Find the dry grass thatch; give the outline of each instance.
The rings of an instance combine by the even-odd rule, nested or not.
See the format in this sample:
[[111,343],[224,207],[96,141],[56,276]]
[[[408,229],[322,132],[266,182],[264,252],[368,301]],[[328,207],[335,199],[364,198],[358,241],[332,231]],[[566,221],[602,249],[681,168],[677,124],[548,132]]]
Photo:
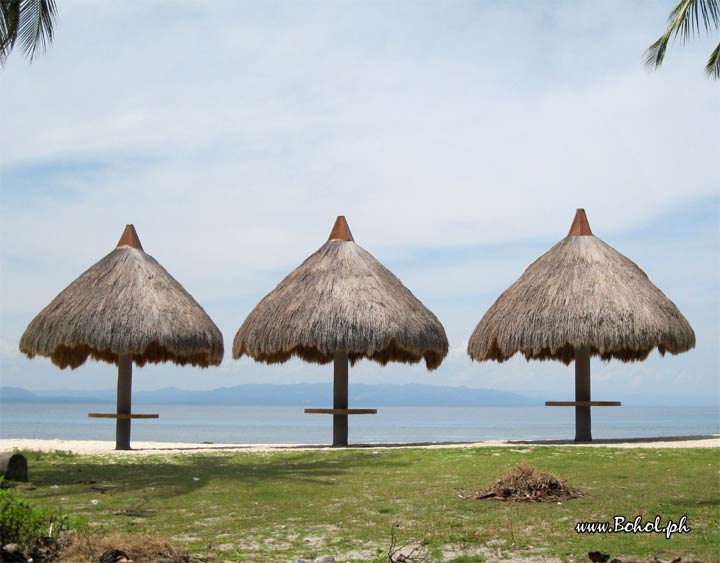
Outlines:
[[143,251],[132,226],[128,226],[118,247],[90,268],[64,290],[31,321],[20,341],[20,350],[31,358],[36,355],[48,356],[56,366],[76,368],[90,358],[116,364],[120,355],[130,354],[137,365],[170,361],[181,365],[190,364],[203,367],[220,364],[223,356],[223,340],[220,331],[198,303],[156,260]]
[[346,225],[340,231],[346,234],[337,238],[337,223],[330,240],[292,272],[250,312],[236,335],[233,344],[233,359],[246,355],[266,363],[285,362],[294,355],[310,362],[323,364],[332,361],[334,351],[347,351],[351,364],[364,357],[384,364],[390,361],[414,363],[424,359],[428,369],[438,368],[448,351],[448,341],[443,327],[436,317],[386,268],[369,253],[354,242]]
[[468,354],[475,360],[505,361],[519,351],[528,359],[556,359],[568,364],[574,360],[576,347],[589,346],[592,354],[607,360],[614,358],[625,362],[644,360],[656,346],[660,353],[678,354],[695,347],[694,330],[675,305],[655,286],[638,266],[608,245],[590,234],[584,212],[579,211],[570,234],[527,268],[523,275],[497,299],[476,327],[468,343]]
[[521,462],[489,488],[464,498],[475,499],[491,499],[525,502],[544,502],[575,498],[582,496],[579,492],[567,486],[564,481],[552,474],[538,470],[525,462]]
[[72,536],[63,548],[59,554],[58,563],[97,563],[103,554],[109,550],[118,549],[127,554],[128,558],[136,563],[154,563],[160,561],[170,561],[187,562],[191,559],[184,550],[176,548],[165,539],[151,534],[136,535],[130,534],[115,534],[106,536],[97,534],[88,536]]

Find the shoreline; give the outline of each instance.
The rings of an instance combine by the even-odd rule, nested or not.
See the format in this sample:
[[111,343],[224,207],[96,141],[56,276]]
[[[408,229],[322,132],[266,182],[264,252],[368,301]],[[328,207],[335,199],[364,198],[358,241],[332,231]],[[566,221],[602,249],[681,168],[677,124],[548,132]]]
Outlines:
[[[161,442],[152,442],[140,441],[132,443],[133,450],[121,451],[114,450],[114,441],[43,439],[0,438],[0,451],[9,451],[70,452],[81,455],[145,455],[238,452],[256,453],[267,452],[328,450],[333,449],[330,445],[316,444],[232,444]],[[492,440],[472,442],[424,442],[351,444],[347,449],[385,449],[408,448],[433,449],[453,448],[516,447],[536,446],[634,448],[720,448],[720,434],[699,436],[651,437],[624,439],[601,439],[588,443],[576,443],[571,440]]]

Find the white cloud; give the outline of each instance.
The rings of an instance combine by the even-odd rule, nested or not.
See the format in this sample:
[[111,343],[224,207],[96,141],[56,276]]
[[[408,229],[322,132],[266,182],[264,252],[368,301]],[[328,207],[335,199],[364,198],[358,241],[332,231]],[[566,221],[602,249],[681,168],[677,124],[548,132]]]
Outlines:
[[0,358],[6,361],[9,360],[14,360],[20,357],[18,346],[14,343],[5,339],[0,337]]

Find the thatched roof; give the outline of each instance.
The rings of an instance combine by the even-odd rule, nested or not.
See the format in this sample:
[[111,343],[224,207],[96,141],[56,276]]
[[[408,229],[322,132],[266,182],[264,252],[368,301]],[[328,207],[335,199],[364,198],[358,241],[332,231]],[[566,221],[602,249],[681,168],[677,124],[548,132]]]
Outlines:
[[154,258],[144,252],[134,227],[128,225],[115,249],[85,272],[65,289],[30,322],[20,341],[20,350],[31,358],[36,355],[48,356],[57,366],[76,368],[89,358],[116,364],[120,355],[131,354],[136,365],[169,361],[182,365],[189,364],[203,367],[220,364],[223,356],[223,341],[220,331],[198,303]]
[[695,335],[690,325],[674,304],[655,286],[638,266],[592,234],[584,210],[579,208],[568,236],[529,266],[520,278],[502,294],[487,312],[475,329],[468,343],[468,354],[475,360],[505,361],[519,351],[528,359],[556,359],[568,364],[574,360],[576,347],[589,346],[592,354],[607,360],[614,358],[624,361],[644,360],[656,346],[660,353],[678,354],[695,347]]
[[386,268],[369,253],[354,242],[344,217],[337,219],[328,241],[291,273],[249,313],[236,335],[233,344],[233,359],[246,355],[266,363],[285,362],[293,356],[312,362],[323,364],[332,361],[334,351],[347,351],[351,364],[364,357],[385,364],[390,361],[414,363],[424,359],[428,370],[437,368],[447,354],[448,342],[444,329],[436,317]]

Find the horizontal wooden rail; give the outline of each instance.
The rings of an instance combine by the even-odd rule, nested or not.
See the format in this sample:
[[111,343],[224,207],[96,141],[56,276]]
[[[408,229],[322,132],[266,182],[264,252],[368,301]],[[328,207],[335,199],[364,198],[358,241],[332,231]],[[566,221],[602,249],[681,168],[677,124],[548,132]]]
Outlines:
[[604,406],[608,407],[613,406],[621,406],[621,401],[546,401],[545,406],[575,407],[573,406],[581,407]]
[[101,413],[89,413],[87,417],[94,418],[124,419],[155,419],[159,418],[159,414],[131,414]]
[[342,409],[320,408],[307,408],[303,411],[307,414],[321,414],[344,415],[352,415],[373,414],[377,414],[377,409]]

